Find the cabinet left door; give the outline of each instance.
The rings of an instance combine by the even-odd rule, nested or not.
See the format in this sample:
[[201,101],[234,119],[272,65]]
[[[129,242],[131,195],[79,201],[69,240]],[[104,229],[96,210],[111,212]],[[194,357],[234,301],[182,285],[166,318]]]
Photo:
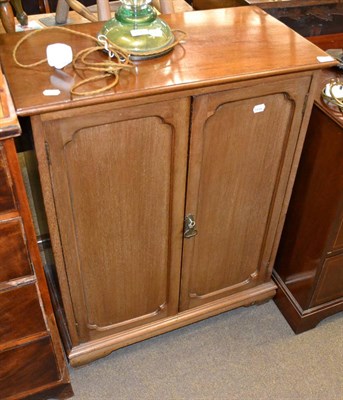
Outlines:
[[50,181],[43,187],[52,242],[65,306],[72,347],[122,332],[177,313],[178,306],[187,156],[190,101],[186,99],[121,107],[115,103],[58,113],[32,119],[37,152],[46,151],[45,166],[40,164],[41,178]]

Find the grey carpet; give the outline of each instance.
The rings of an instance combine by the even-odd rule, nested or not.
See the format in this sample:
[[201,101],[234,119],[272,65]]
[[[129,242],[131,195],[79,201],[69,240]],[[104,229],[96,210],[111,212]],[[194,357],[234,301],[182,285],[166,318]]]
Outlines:
[[107,357],[76,369],[71,369],[71,378],[76,400],[103,400],[107,399],[124,400],[278,400],[343,400],[343,394],[343,315],[339,314],[325,319],[314,329],[296,336],[271,300],[263,305],[237,309],[163,335],[117,350]]

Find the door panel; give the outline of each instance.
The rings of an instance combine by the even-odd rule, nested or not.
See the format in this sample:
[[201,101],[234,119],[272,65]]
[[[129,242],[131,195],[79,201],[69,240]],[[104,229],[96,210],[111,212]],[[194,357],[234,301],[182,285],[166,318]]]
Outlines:
[[[294,150],[302,116],[302,106],[311,81],[304,77],[302,86],[298,91],[295,81],[284,82],[280,85],[258,86],[246,91],[236,91],[200,96],[194,100],[190,152],[188,187],[186,213],[195,214],[198,235],[190,239],[185,239],[183,261],[182,278],[181,311],[254,286],[264,281],[272,249],[291,163],[291,158],[285,154]],[[296,131],[296,137],[289,140],[291,131]]]
[[311,303],[311,307],[319,306],[327,302],[336,300],[338,301],[342,301],[343,295],[343,289],[342,285],[343,279],[343,254],[341,254],[336,256],[326,259],[323,266],[319,279],[318,284]]
[[71,289],[72,300],[81,341],[99,337],[120,331],[176,313],[179,288],[186,166],[188,141],[189,100],[181,102],[171,102],[100,113],[85,117],[77,117],[62,121],[45,123],[51,163],[50,169],[67,275]]

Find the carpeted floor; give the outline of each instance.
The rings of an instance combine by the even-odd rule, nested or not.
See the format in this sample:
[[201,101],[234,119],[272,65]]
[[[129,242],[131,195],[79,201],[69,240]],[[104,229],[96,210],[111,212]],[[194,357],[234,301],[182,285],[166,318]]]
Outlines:
[[77,369],[71,369],[71,378],[76,400],[101,400],[105,399],[124,400],[343,400],[343,314],[335,315],[324,320],[315,329],[296,336],[272,301],[263,305],[237,309],[206,320],[116,351],[107,357]]

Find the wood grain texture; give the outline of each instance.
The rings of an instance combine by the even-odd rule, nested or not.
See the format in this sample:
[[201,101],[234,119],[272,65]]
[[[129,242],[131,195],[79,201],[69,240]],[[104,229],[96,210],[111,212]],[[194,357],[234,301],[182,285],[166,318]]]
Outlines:
[[[137,63],[135,74],[123,73],[119,85],[109,94],[73,100],[65,90],[59,98],[42,98],[41,91],[50,81],[51,71],[44,66],[20,73],[37,80],[33,90],[29,78],[20,88],[13,77],[19,70],[6,57],[20,35],[6,36],[1,52],[14,96],[18,113],[31,116],[44,199],[71,341],[68,355],[73,365],[79,365],[105,355],[117,348],[233,308],[272,298],[276,287],[271,281],[271,272],[306,131],[318,71],[322,66],[317,59],[323,52],[257,8],[245,8],[169,15],[166,19],[172,27],[186,30],[189,36],[185,44],[164,57]],[[192,212],[193,204],[199,221],[199,237],[188,243],[183,239],[183,223],[185,212]],[[194,294],[208,299],[179,307],[181,270],[183,300]],[[82,31],[97,32],[100,24],[72,28]],[[88,44],[73,37],[72,44],[78,49]],[[33,43],[44,48],[44,36],[38,35]],[[50,40],[64,41],[67,36],[51,34]],[[260,104],[266,105],[262,113],[252,111]],[[27,57],[29,63],[37,54],[30,53]],[[30,100],[26,90],[31,90]]]
[[181,101],[168,102],[147,106],[121,109],[111,113],[107,112],[44,123],[45,138],[49,151],[52,185],[64,255],[78,329],[78,340],[84,341],[177,313],[181,254],[188,129],[189,99]]
[[9,342],[42,332],[47,330],[37,294],[37,289],[34,283],[29,285],[2,292],[0,292],[0,348],[7,344]]
[[[276,198],[283,198],[285,189],[284,179],[288,180],[288,173],[283,177],[282,172],[294,150],[294,142],[289,142],[289,137],[293,137],[299,130],[304,100],[310,85],[310,79],[305,78],[301,81],[280,82],[274,85],[255,86],[244,91],[232,91],[206,96],[199,96],[194,104],[186,212],[196,215],[198,234],[193,240],[186,240],[184,246],[181,306],[183,310],[256,285],[264,280],[265,271],[270,262],[276,228],[280,217],[280,204]],[[263,111],[257,112],[258,108],[263,106]]]
[[332,4],[337,4],[341,2],[341,0],[244,0],[250,5],[257,5],[264,8],[275,8],[292,7],[311,6],[320,5],[327,4],[325,5]]
[[38,387],[47,385],[60,380],[61,376],[57,366],[51,341],[49,336],[38,341],[17,347],[0,353],[0,392],[3,399],[16,398],[15,396],[24,392],[34,391]]
[[[36,236],[27,199],[13,138],[21,129],[17,126],[14,130],[12,124],[6,125],[9,116],[5,113],[2,128],[1,138],[6,138],[1,141],[1,178],[7,178],[0,181],[2,199],[1,203],[4,208],[0,214],[0,339],[0,397],[7,400],[37,398],[44,399],[46,395],[61,399],[73,396],[63,352],[53,313],[42,264],[36,240]],[[8,103],[7,110],[14,110],[13,105],[7,91],[3,91],[2,100],[6,99]],[[18,123],[15,117],[14,122]]]
[[[225,9],[171,14],[162,17],[173,29],[181,29],[187,33],[187,38],[183,46],[178,46],[169,54],[158,58],[137,63],[134,72],[121,72],[119,85],[107,93],[89,98],[71,98],[68,89],[62,89],[62,94],[53,98],[42,95],[43,90],[53,86],[52,81],[60,80],[65,86],[72,77],[78,78],[69,65],[62,73],[52,69],[46,64],[35,68],[24,69],[14,64],[12,53],[14,46],[23,34],[0,35],[0,55],[4,70],[10,85],[18,115],[29,115],[91,104],[101,104],[114,100],[143,97],[149,96],[153,94],[176,93],[182,90],[208,87],[212,85],[322,68],[335,64],[335,62],[319,63],[316,57],[326,54],[257,7],[234,7]],[[74,53],[94,44],[89,40],[65,33],[51,31],[47,33],[39,33],[20,48],[19,60],[27,64],[45,58],[44,50],[49,43],[62,41],[72,46]],[[94,23],[71,26],[73,30],[96,35],[103,24]],[[103,54],[99,53],[95,58],[104,58]]]
[[0,258],[5,263],[4,267],[0,269],[0,282],[4,282],[13,279],[33,274],[33,271],[31,267],[29,256],[26,244],[26,240],[24,232],[23,225],[21,218],[15,218],[10,220],[4,220],[0,221]]
[[343,169],[343,163],[341,155],[343,150],[342,129],[329,119],[315,106],[312,113],[305,145],[292,196],[292,203],[288,213],[276,263],[276,270],[302,309],[308,309],[311,305],[312,292],[318,278],[318,274],[327,252],[332,251],[332,246],[335,239],[342,219]]
[[326,259],[323,265],[316,289],[313,295],[312,304],[313,307],[318,306],[331,301],[337,301],[337,299],[343,299],[343,253]]
[[277,285],[277,289],[275,297],[273,299],[287,321],[295,333],[299,334],[314,328],[325,318],[339,312],[343,312],[343,303],[334,301],[322,304],[322,305],[311,309],[310,312],[304,312],[285,285],[282,279],[278,275],[276,271],[273,271],[273,278]]
[[69,355],[70,364],[76,367],[105,356],[109,354],[114,350],[128,345],[181,327],[204,319],[223,312],[242,306],[248,306],[271,299],[275,295],[276,285],[271,281],[252,288],[220,299],[196,308],[178,313],[178,314],[140,326],[138,326],[125,332],[122,332],[75,346],[72,350]]
[[214,0],[193,0],[192,4],[194,9],[197,10],[203,10],[219,8],[236,7],[241,6],[245,6],[246,4],[245,0],[220,0],[222,1]]
[[307,39],[323,50],[326,50],[332,48],[338,48],[342,46],[343,44],[343,35],[338,33],[339,34],[331,34],[319,36],[309,37],[307,37]]
[[12,211],[16,208],[15,203],[13,192],[12,183],[10,177],[8,173],[7,163],[2,144],[0,142],[0,183],[1,181],[0,190],[0,213]]
[[[300,333],[313,328],[324,318],[343,310],[343,261],[342,257],[343,251],[342,229],[343,221],[343,167],[341,154],[343,150],[343,117],[336,107],[329,106],[321,99],[321,89],[333,78],[338,78],[342,75],[338,68],[320,72],[315,99],[307,134],[290,205],[275,265],[274,278],[278,285],[279,289],[275,298],[276,303],[295,332]],[[310,38],[324,49],[341,47],[343,43],[343,34]]]
[[[1,343],[0,354],[0,392],[6,400],[26,398],[46,398],[45,393],[61,399],[73,396],[63,351],[56,324],[39,252],[36,241],[36,237],[15,148],[13,139],[5,139],[2,143],[7,163],[7,172],[11,177],[15,201],[19,206],[17,211],[1,215],[0,226],[5,227],[10,226],[9,232],[3,231],[0,236],[3,244],[0,248],[15,251],[9,255],[2,254],[0,259],[2,266],[1,271],[11,280],[2,282],[0,289],[0,295],[2,302],[3,334],[3,339],[7,343]],[[29,268],[30,275],[21,276],[28,271],[19,271],[15,258],[20,253]],[[14,277],[10,267],[18,275]],[[23,267],[21,261],[18,259],[19,267]],[[39,356],[34,353],[41,351]],[[8,261],[13,260],[12,266]],[[37,364],[32,360],[38,359]]]
[[7,82],[3,74],[0,65],[0,139],[4,139],[10,137],[18,136],[21,132],[20,126],[18,122],[17,116],[11,98],[8,87]]
[[15,32],[15,23],[13,10],[10,3],[10,0],[1,0],[0,3],[0,18],[6,32]]
[[[222,107],[225,113],[220,113],[219,127],[212,126],[207,127],[210,137],[218,132],[226,138],[231,131],[226,119],[226,105],[246,104],[250,111],[264,99],[271,109],[280,103],[291,112],[281,115],[277,125],[260,118],[262,125],[256,124],[256,131],[266,139],[261,145],[246,125],[235,125],[235,135],[249,133],[254,146],[265,146],[266,154],[262,159],[250,162],[274,163],[267,156],[278,151],[283,173],[273,171],[279,188],[270,190],[267,202],[272,200],[275,214],[260,222],[268,226],[263,246],[269,262],[263,263],[253,284],[232,289],[211,298],[211,302],[180,313],[173,307],[178,306],[184,201],[192,189],[189,184],[185,193],[185,179],[190,111],[188,97],[154,103],[150,99],[133,99],[131,108],[128,101],[118,102],[60,111],[32,118],[35,143],[54,250],[72,344],[68,355],[72,365],[79,365],[105,355],[114,349],[200,319],[237,306],[267,299],[274,295],[274,287],[269,278],[305,132],[310,104],[313,96],[312,72],[225,85],[227,91],[217,93],[218,86],[214,86],[212,95],[200,96],[210,101],[209,113],[194,102],[192,132],[201,132],[205,120]],[[132,245],[130,238],[137,234],[136,219],[130,219],[133,211],[141,218],[145,231],[144,237],[137,237],[138,241],[145,241],[156,234],[153,230],[165,227],[167,218],[172,238],[169,242],[175,251],[168,251],[168,299],[164,312],[152,315],[144,308],[149,301],[158,299],[163,289],[160,270],[152,276],[149,270],[159,263],[164,242],[158,239],[158,247]],[[171,190],[171,181],[174,186],[173,213],[168,215],[168,203],[159,202],[157,206],[163,210],[162,219],[155,220],[154,197],[166,189]],[[206,150],[214,149],[213,166],[220,166],[217,146],[210,141]],[[227,179],[228,172],[224,170],[214,175],[219,181]],[[89,319],[90,312],[104,324],[95,326]],[[133,316],[127,310],[134,305],[143,318]],[[154,293],[143,293],[150,278],[150,288],[159,287]],[[249,231],[246,237],[238,239],[241,247],[250,235]],[[165,175],[165,167],[172,162],[173,168]],[[136,284],[136,275],[141,276],[141,287]],[[305,99],[309,90],[310,99],[306,107]],[[230,269],[235,274],[239,271],[231,264]],[[194,180],[196,172],[188,170]],[[141,258],[152,262],[141,264]],[[154,254],[143,255],[155,248]],[[125,294],[119,284],[126,285]],[[173,132],[173,141],[166,139]],[[133,196],[132,185],[138,189]],[[285,124],[284,130],[280,130],[279,124]],[[166,152],[162,148],[170,146],[170,151]],[[151,169],[157,161],[160,167]],[[122,264],[118,263],[124,256],[126,261]],[[245,142],[243,154],[249,145]],[[253,271],[260,269],[256,263]],[[169,175],[170,181],[162,182]],[[266,173],[261,166],[260,174]],[[140,151],[135,150],[138,142]],[[160,187],[153,189],[156,182]]]
[[341,224],[335,239],[334,242],[333,247],[332,247],[334,252],[335,251],[343,248],[343,219],[341,223]]
[[[338,33],[342,33],[343,15],[343,3],[339,0],[245,0],[246,4],[258,6],[303,36],[318,36]],[[217,0],[217,5],[220,5],[223,0]]]

